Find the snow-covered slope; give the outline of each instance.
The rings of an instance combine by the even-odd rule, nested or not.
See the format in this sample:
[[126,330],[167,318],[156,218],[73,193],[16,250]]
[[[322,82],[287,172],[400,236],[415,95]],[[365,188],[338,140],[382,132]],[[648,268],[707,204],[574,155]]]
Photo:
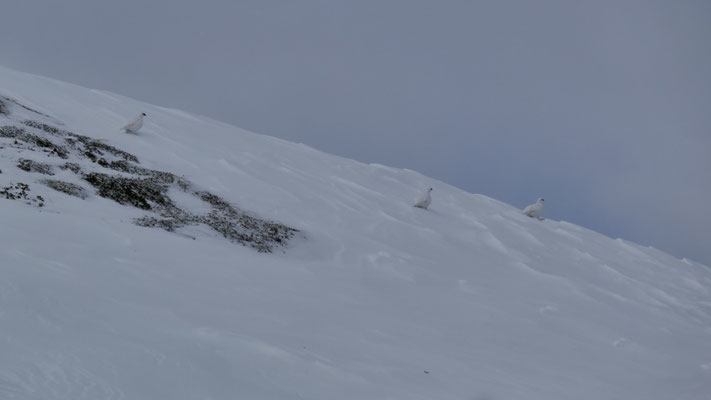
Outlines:
[[[303,145],[254,134],[210,119],[56,81],[0,68],[0,95],[8,115],[0,115],[0,126],[14,126],[58,144],[67,139],[27,125],[28,119],[91,138],[136,156],[141,168],[169,172],[254,217],[299,230],[268,254],[232,241],[204,224],[187,225],[172,232],[134,224],[147,211],[101,197],[81,175],[91,171],[122,175],[74,151],[65,158],[12,137],[0,137],[0,188],[19,196],[18,182],[28,185],[24,198],[0,201],[0,399],[507,399],[711,399],[711,269],[699,264],[563,222],[527,218],[511,205],[466,192],[411,171],[364,164],[322,153]],[[86,200],[54,190],[42,183],[49,176],[17,168],[20,158],[50,165],[56,178],[84,188]],[[169,190],[184,211],[209,213],[209,205],[172,185]],[[148,115],[140,135],[122,134],[119,127],[142,111]],[[434,187],[429,211],[411,207],[411,201],[427,187]],[[82,167],[79,174],[59,167],[69,161]]]

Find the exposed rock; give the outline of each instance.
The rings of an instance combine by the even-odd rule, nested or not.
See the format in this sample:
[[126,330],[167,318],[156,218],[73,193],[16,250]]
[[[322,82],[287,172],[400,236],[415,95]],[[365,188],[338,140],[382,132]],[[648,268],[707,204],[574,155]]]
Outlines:
[[83,153],[84,156],[88,158],[93,162],[96,162],[97,160],[97,159],[96,155],[89,151],[87,151]]
[[196,215],[174,207],[166,209],[160,213],[162,218],[151,216],[146,216],[137,220],[136,223],[141,226],[158,227],[172,232],[181,227],[189,225],[203,224],[208,226],[232,242],[252,247],[261,252],[271,252],[275,246],[284,245],[298,231],[284,225],[259,219],[251,216],[233,207],[228,203],[216,195],[203,191],[196,191],[191,193],[212,206],[212,210],[207,215]]
[[30,120],[24,120],[23,124],[43,131],[56,136],[63,136],[69,133],[52,126],[42,123]]
[[85,153],[89,153],[102,155],[106,152],[122,159],[138,163],[138,158],[134,155],[86,136],[80,135],[70,132],[66,132],[68,137],[64,140],[70,145],[80,149]]
[[76,163],[68,162],[64,164],[59,166],[59,168],[63,170],[67,170],[67,169],[75,173],[79,173],[81,169],[80,165]]
[[69,151],[62,146],[57,145],[49,140],[33,134],[29,133],[25,129],[13,126],[2,126],[0,129],[0,137],[14,138],[17,141],[21,141],[33,146],[41,147],[46,151],[59,157],[64,159],[68,158]]
[[88,195],[85,189],[78,185],[72,183],[55,180],[45,180],[41,182],[53,189],[67,194],[73,196],[78,197],[82,199],[87,199]]
[[84,179],[97,189],[97,194],[102,197],[109,198],[121,204],[126,204],[146,210],[155,210],[159,211],[169,207],[174,207],[173,203],[170,198],[166,196],[167,187],[151,179],[128,178],[120,176],[115,176],[99,173],[91,173],[84,175]]
[[152,216],[145,216],[134,220],[135,224],[144,227],[151,227],[160,228],[165,230],[169,232],[175,232],[177,228],[185,226],[187,222],[182,223],[174,218],[159,218]]
[[25,200],[27,204],[35,204],[40,207],[43,207],[44,203],[44,198],[39,195],[32,197],[27,193],[30,191],[29,185],[21,182],[5,187],[0,190],[0,196],[10,200]]
[[0,128],[0,137],[5,137],[14,138],[25,133],[24,129],[18,127],[12,126],[3,126],[1,127]]
[[164,184],[181,183],[187,188],[189,184],[182,182],[173,174],[166,172],[148,169],[136,165],[124,160],[119,160],[108,162],[102,158],[96,162],[103,167],[131,174],[151,177],[157,181]]
[[[27,148],[19,142],[27,144],[31,151],[40,148],[66,159],[70,154],[77,158],[86,158],[103,168],[122,173],[115,175],[85,171],[79,163],[69,162],[57,166],[63,170],[72,170],[95,188],[99,196],[111,199],[121,204],[136,207],[154,213],[135,220],[136,224],[147,227],[156,227],[172,232],[186,226],[204,224],[232,242],[252,247],[261,252],[271,252],[275,246],[283,246],[298,230],[283,225],[254,217],[234,207],[223,199],[209,192],[196,189],[190,181],[168,172],[149,169],[136,165],[138,158],[131,154],[96,140],[32,120],[25,120],[24,124],[28,127],[64,141],[65,146],[59,146],[49,139],[32,133],[21,127],[9,126],[0,127],[0,137],[13,138],[15,147]],[[194,196],[210,205],[210,212],[197,214],[179,208],[168,195],[171,187]],[[84,199],[88,197],[87,191],[80,185],[58,180],[43,180],[42,183],[55,190]],[[17,167],[26,171],[54,175],[53,166],[27,159],[20,159]],[[18,184],[0,191],[7,198],[19,198],[44,204],[42,198],[33,199],[27,196],[28,185]]]
[[139,163],[138,158],[134,155],[97,140],[52,126],[47,124],[31,120],[26,120],[22,123],[30,127],[41,130],[54,136],[63,137],[69,147],[77,150],[93,160],[91,161],[97,161],[93,157],[86,154],[87,152],[96,155],[103,155],[105,152],[125,160]]
[[294,234],[296,230],[280,224],[262,220],[251,216],[233,207],[229,203],[217,196],[205,191],[195,191],[191,193],[211,205],[212,210],[207,215],[198,215],[178,208],[167,194],[169,187],[161,175],[142,179],[108,175],[99,173],[92,173],[84,176],[85,180],[97,188],[100,196],[139,208],[156,212],[157,216],[151,215],[136,219],[135,224],[147,227],[157,227],[172,232],[181,227],[189,225],[205,224],[232,242],[250,246],[261,252],[271,252],[274,246],[285,244]]
[[51,165],[34,161],[35,160],[23,159],[19,159],[18,162],[17,167],[25,171],[30,172],[35,172],[47,175],[54,175],[53,169]]

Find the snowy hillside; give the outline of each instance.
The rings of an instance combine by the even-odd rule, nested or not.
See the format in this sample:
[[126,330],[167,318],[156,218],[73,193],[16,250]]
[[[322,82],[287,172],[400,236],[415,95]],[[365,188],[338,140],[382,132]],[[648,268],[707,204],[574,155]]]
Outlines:
[[[562,222],[527,218],[516,208],[484,196],[465,192],[412,171],[365,164],[321,153],[306,146],[251,133],[210,119],[56,81],[0,68],[0,377],[0,399],[439,399],[485,400],[618,399],[711,399],[711,268]],[[123,134],[119,128],[142,111],[148,115],[139,135]],[[427,187],[434,188],[429,211],[411,207],[412,201]]]

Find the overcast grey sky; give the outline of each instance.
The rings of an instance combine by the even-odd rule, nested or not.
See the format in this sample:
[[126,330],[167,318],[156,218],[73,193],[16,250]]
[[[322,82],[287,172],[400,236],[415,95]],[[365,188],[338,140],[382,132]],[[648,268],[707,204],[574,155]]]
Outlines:
[[4,0],[0,16],[0,64],[94,88],[105,89],[145,101],[204,114],[253,131],[311,145],[322,150],[360,160],[413,169],[472,192],[484,194],[521,207],[545,195],[547,217],[573,222],[615,237],[621,237],[711,264],[711,216],[707,204],[711,199],[711,1],[602,0],[578,1],[266,0],[234,1],[140,0]]

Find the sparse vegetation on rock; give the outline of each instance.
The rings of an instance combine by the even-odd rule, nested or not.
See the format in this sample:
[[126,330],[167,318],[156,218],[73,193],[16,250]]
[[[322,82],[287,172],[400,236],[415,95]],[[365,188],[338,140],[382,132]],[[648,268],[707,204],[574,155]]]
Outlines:
[[70,133],[65,131],[64,131],[52,126],[42,123],[30,120],[26,120],[22,122],[27,126],[39,129],[50,134],[59,136],[60,135],[66,135]]
[[167,187],[149,178],[144,179],[138,178],[128,178],[121,176],[114,176],[95,172],[84,175],[84,179],[97,189],[97,193],[102,197],[111,199],[121,204],[129,205],[146,210],[155,210],[159,211],[172,206],[172,201],[166,195]]
[[0,137],[14,138],[16,142],[24,142],[34,151],[36,146],[41,148],[45,151],[64,159],[66,159],[71,152],[75,152],[82,157],[91,159],[93,162],[97,162],[103,155],[108,154],[126,161],[130,161],[135,163],[139,162],[138,158],[134,155],[102,142],[88,137],[54,127],[50,125],[30,120],[27,120],[22,122],[27,126],[64,139],[65,145],[59,145],[48,139],[29,132],[25,128],[10,125],[0,127]]
[[57,145],[51,141],[40,136],[27,132],[25,129],[13,126],[2,126],[0,129],[0,137],[15,138],[15,144],[19,144],[18,141],[26,143],[33,151],[35,147],[40,147],[44,151],[64,159],[68,158],[68,150],[62,146]]
[[10,200],[25,200],[27,204],[35,204],[40,207],[44,206],[44,198],[39,195],[32,197],[27,193],[31,190],[30,189],[29,185],[21,182],[14,184],[10,184],[10,186],[4,187],[0,189],[0,196]]
[[43,163],[28,159],[19,159],[17,166],[18,168],[28,172],[34,172],[43,174],[48,175],[54,175],[53,169],[51,165]]
[[[175,205],[168,195],[170,185],[162,174],[145,178],[129,178],[98,173],[84,175],[85,180],[96,187],[100,196],[111,199],[120,203],[155,212],[158,215],[149,215],[135,220],[136,224],[147,227],[156,227],[172,232],[179,228],[190,225],[205,224],[232,242],[250,246],[261,252],[271,252],[274,246],[285,244],[294,234],[296,230],[280,224],[266,221],[250,216],[234,207],[216,195],[203,191],[190,191],[190,186],[184,187],[178,185],[176,189],[188,192],[211,205],[211,211],[203,216],[182,209]],[[183,179],[182,185],[189,185]]]
[[78,185],[69,182],[65,182],[57,180],[43,180],[42,183],[49,187],[53,189],[67,194],[73,196],[78,197],[82,199],[87,199],[88,195],[85,189]]
[[[101,156],[107,153],[125,160],[139,163],[138,158],[134,155],[86,136],[80,135],[70,132],[66,132],[67,136],[65,140],[69,145],[83,153],[90,158],[96,158],[97,154]],[[96,159],[92,159],[92,161],[96,161]]]
[[67,169],[75,173],[79,173],[81,169],[80,165],[76,163],[68,162],[64,164],[59,166],[59,168],[63,170],[67,170]]
[[[44,133],[64,141],[64,145],[60,146],[50,140],[21,127],[7,126],[0,127],[0,137],[13,138],[15,147],[36,151],[40,149],[62,158],[67,158],[71,155],[79,159],[90,159],[96,167],[86,169],[76,162],[67,162],[56,166],[62,170],[70,170],[94,187],[98,195],[124,205],[132,206],[152,213],[134,221],[138,226],[155,227],[172,232],[186,226],[204,224],[232,242],[252,247],[261,252],[272,252],[275,246],[283,246],[298,230],[277,223],[263,220],[245,213],[218,196],[207,191],[197,189],[190,181],[171,173],[145,168],[135,164],[139,162],[136,156],[89,137],[80,135],[40,122],[25,120],[24,125],[38,133]],[[170,190],[177,190],[187,193],[208,204],[211,211],[201,214],[182,209],[169,197]],[[43,184],[55,190],[83,199],[88,197],[87,191],[80,185],[58,180],[42,180]],[[53,166],[28,159],[19,159],[17,166],[26,171],[54,175]],[[6,198],[21,199],[45,203],[38,195],[35,200],[27,196],[28,186],[21,183],[0,191]],[[113,175],[96,171],[97,167],[121,173]]]
[[124,160],[120,160],[108,162],[99,160],[97,163],[103,167],[131,174],[144,176],[148,176],[161,183],[166,184],[171,184],[177,182],[178,177],[171,173],[144,168],[133,164]]

